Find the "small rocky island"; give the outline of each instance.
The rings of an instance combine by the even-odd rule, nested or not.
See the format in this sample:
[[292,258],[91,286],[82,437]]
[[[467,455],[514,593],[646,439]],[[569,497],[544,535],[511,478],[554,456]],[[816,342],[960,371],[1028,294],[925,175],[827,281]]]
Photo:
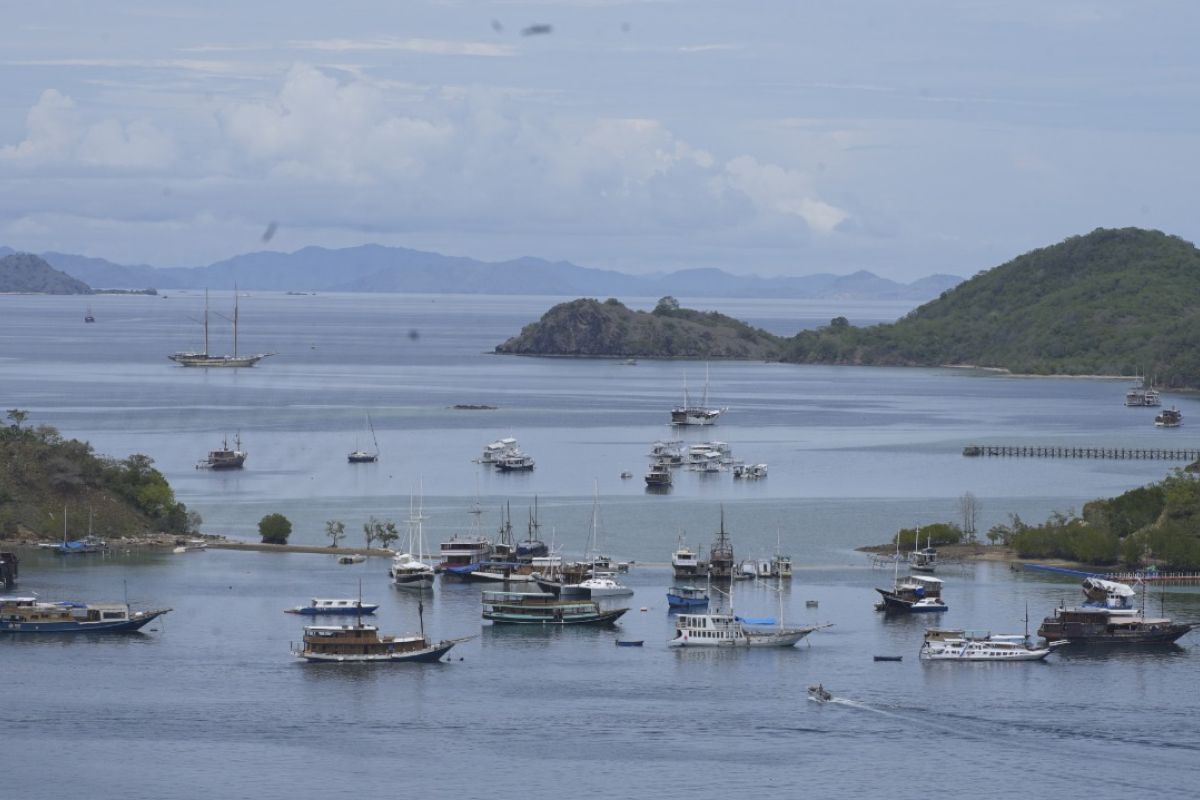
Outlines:
[[784,339],[722,314],[685,309],[672,297],[663,297],[652,312],[633,311],[617,300],[580,299],[555,305],[538,322],[525,326],[521,333],[495,348],[495,352],[503,354],[630,358],[644,357],[712,359],[779,360]]

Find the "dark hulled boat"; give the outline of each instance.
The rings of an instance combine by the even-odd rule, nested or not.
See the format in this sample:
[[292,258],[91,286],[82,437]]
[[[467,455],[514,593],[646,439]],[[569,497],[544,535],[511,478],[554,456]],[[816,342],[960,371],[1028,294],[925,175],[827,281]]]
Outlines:
[[1096,577],[1087,577],[1081,584],[1087,600],[1081,606],[1055,609],[1054,614],[1044,619],[1036,633],[1050,642],[1066,641],[1072,644],[1152,645],[1173,643],[1194,628],[1196,624],[1175,622],[1167,618],[1149,618],[1132,604],[1135,594],[1129,585]]

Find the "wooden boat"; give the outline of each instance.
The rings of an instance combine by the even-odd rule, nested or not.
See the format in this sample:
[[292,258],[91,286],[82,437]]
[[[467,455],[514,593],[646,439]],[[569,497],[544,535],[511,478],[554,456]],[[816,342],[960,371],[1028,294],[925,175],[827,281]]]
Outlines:
[[225,437],[221,448],[209,452],[206,459],[197,464],[198,469],[228,470],[235,469],[242,469],[248,454],[241,449],[240,432],[235,437],[235,447],[231,449],[228,445],[227,437]]
[[1098,644],[1103,645],[1148,645],[1172,643],[1195,628],[1196,624],[1175,622],[1167,618],[1149,618],[1132,604],[1136,593],[1126,584],[1090,576],[1081,583],[1087,600],[1081,606],[1055,609],[1054,614],[1044,619],[1036,633],[1050,642],[1067,641],[1074,645]]
[[507,624],[540,625],[609,624],[627,612],[629,608],[619,608],[602,610],[594,600],[562,600],[549,593],[539,592],[495,592],[483,591],[481,600],[483,608],[482,617],[495,623]]
[[0,600],[0,633],[123,633],[136,631],[154,619],[172,610],[162,609],[132,612],[126,603],[82,603],[41,601],[34,597],[7,597]]
[[1155,417],[1154,423],[1156,427],[1172,428],[1181,426],[1182,422],[1182,413],[1173,407],[1169,409],[1165,409]]
[[455,645],[472,637],[433,641],[422,633],[402,636],[380,635],[376,626],[359,624],[343,626],[306,626],[301,644],[291,648],[292,655],[308,662],[327,663],[436,662]]
[[274,354],[266,353],[247,356],[238,355],[238,326],[239,314],[238,293],[235,286],[234,298],[235,300],[233,316],[231,320],[233,327],[233,355],[215,355],[209,353],[209,337],[208,322],[209,314],[207,289],[205,293],[205,308],[203,321],[204,333],[204,350],[200,352],[177,352],[167,357],[184,367],[224,367],[229,368],[252,367],[263,359]]
[[674,647],[790,647],[814,631],[826,626],[812,626],[795,628],[784,627],[781,623],[777,625],[774,620],[751,621],[727,612],[715,614],[681,614],[676,617],[676,636],[667,644]]

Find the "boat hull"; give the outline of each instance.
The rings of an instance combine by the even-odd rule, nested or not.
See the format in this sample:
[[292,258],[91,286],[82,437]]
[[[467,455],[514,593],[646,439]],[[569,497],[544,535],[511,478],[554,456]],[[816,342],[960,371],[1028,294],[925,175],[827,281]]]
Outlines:
[[421,590],[432,589],[434,585],[434,576],[431,574],[422,574],[413,576],[399,575],[393,577],[393,585],[398,588],[405,589]]
[[930,598],[924,598],[925,602],[909,599],[887,590],[877,588],[876,591],[880,593],[882,599],[881,603],[885,612],[912,613],[942,613],[948,611],[948,606],[940,601],[930,602]]
[[94,622],[76,621],[63,621],[41,622],[7,620],[0,622],[0,634],[35,634],[44,633],[53,634],[76,633],[134,633],[156,618],[170,611],[170,608],[152,611],[131,613],[128,619],[116,621],[98,621]]
[[378,653],[343,655],[331,655],[308,653],[301,651],[293,651],[293,655],[309,663],[374,663],[437,662],[460,641],[442,641],[423,649],[399,653]]
[[314,607],[300,607],[287,610],[287,613],[308,616],[353,616],[373,614],[380,607],[376,604],[362,604],[361,606],[328,608]]
[[1194,625],[1186,623],[1173,623],[1162,625],[1147,625],[1144,629],[1115,631],[1096,630],[1094,626],[1069,624],[1048,626],[1044,623],[1038,630],[1038,635],[1050,642],[1062,642],[1073,646],[1092,645],[1152,645],[1173,643],[1193,629]]
[[242,368],[255,366],[257,363],[272,354],[261,354],[250,356],[213,356],[205,354],[191,353],[177,353],[167,357],[171,360],[184,367]]
[[564,614],[561,618],[552,618],[535,615],[525,615],[509,613],[499,613],[484,611],[482,617],[497,624],[533,625],[546,626],[577,625],[600,625],[613,623],[629,609],[614,609],[593,614],[579,615]]
[[752,632],[729,638],[704,639],[681,634],[669,642],[668,646],[684,648],[729,648],[792,647],[815,629],[799,629],[788,631]]

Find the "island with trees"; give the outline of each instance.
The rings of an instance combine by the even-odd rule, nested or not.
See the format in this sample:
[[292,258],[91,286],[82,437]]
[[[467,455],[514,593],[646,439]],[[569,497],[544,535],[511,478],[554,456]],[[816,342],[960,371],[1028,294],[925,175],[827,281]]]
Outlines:
[[175,498],[172,488],[147,455],[136,454],[120,459],[97,455],[87,442],[63,438],[53,426],[28,424],[29,413],[18,408],[6,411],[7,425],[0,425],[0,539],[55,540],[65,537],[79,538],[88,532],[89,522],[95,536],[110,537],[160,533],[184,534],[196,531],[201,519]]
[[495,350],[499,353],[554,356],[633,357],[771,360],[806,364],[913,366],[969,365],[1036,375],[1144,375],[1163,388],[1200,388],[1200,250],[1186,240],[1157,231],[1128,228],[1099,230],[1030,252],[974,276],[894,323],[859,327],[838,315],[828,325],[781,338],[721,314],[684,309],[668,296],[651,313],[631,311],[616,300],[581,299],[558,305]]

